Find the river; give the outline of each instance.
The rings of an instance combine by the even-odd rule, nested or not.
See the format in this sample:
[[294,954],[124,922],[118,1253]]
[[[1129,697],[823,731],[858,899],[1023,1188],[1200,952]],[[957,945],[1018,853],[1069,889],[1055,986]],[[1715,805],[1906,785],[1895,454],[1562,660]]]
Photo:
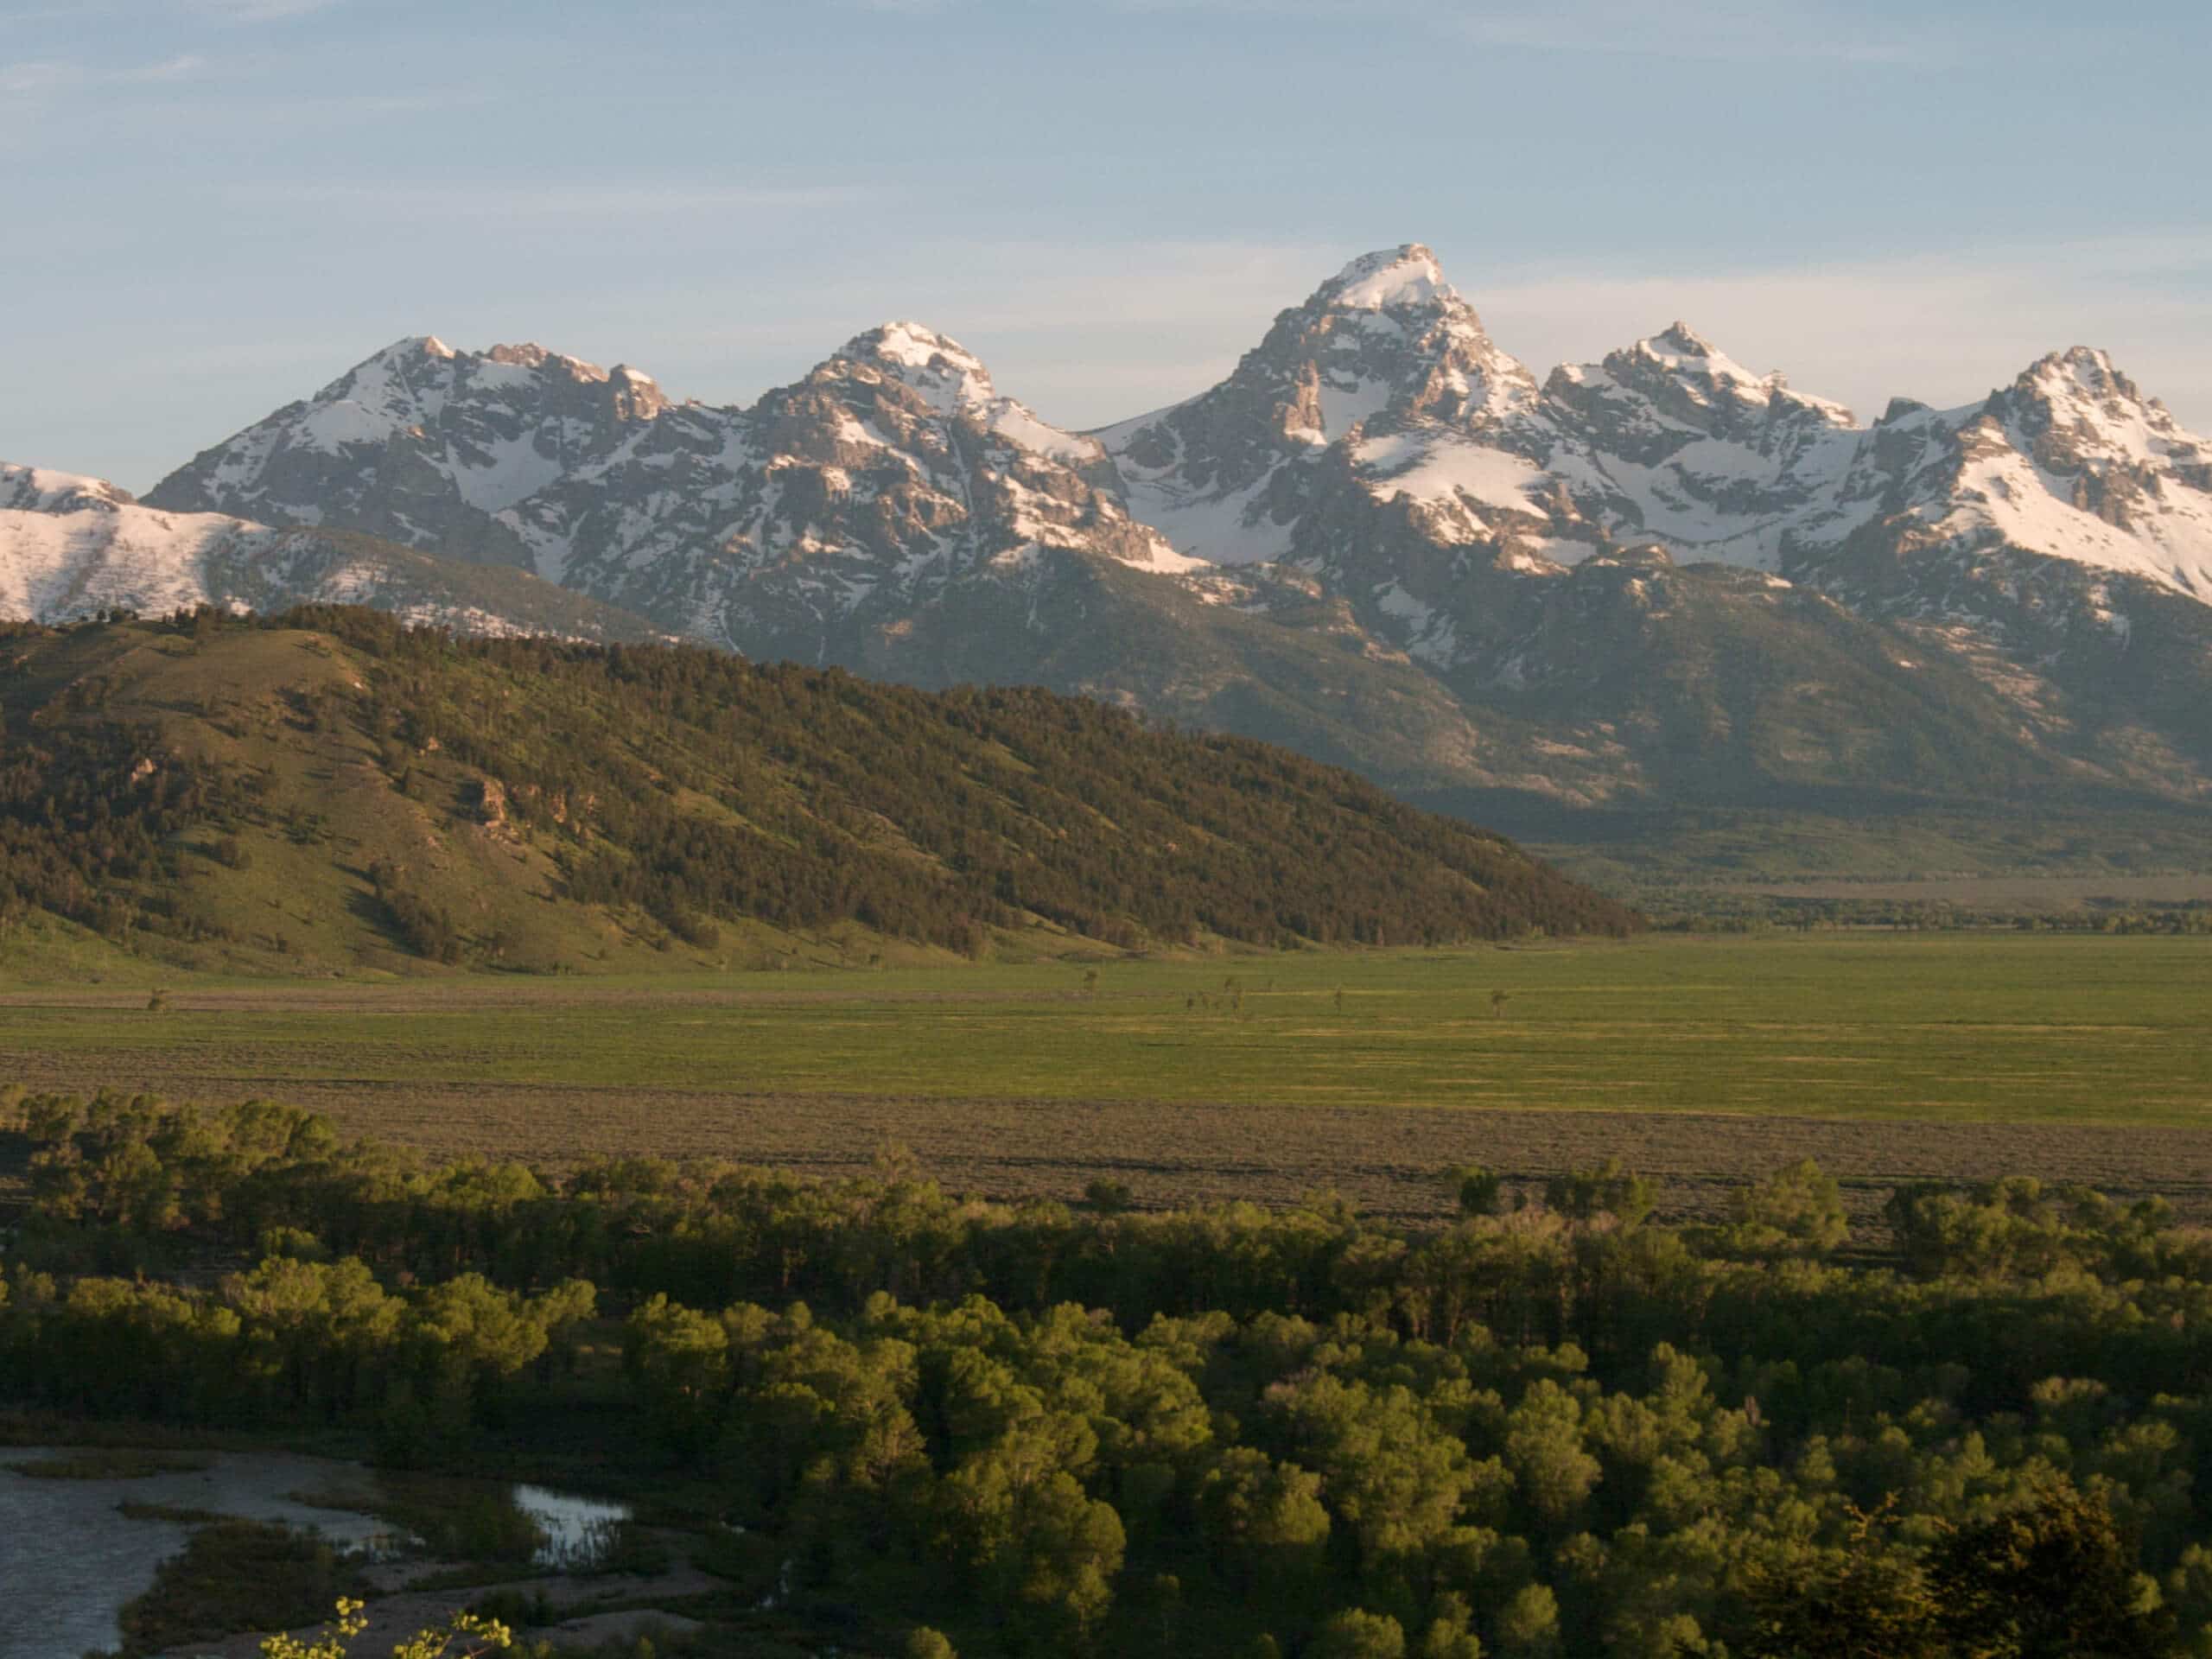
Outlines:
[[[181,1550],[191,1529],[180,1522],[125,1517],[118,1506],[131,1503],[202,1511],[317,1530],[340,1548],[366,1549],[387,1538],[389,1527],[371,1515],[301,1504],[290,1494],[360,1488],[370,1474],[359,1465],[277,1453],[206,1453],[206,1469],[100,1479],[35,1478],[5,1466],[70,1453],[72,1447],[0,1448],[0,1659],[79,1659],[87,1649],[111,1648],[119,1641],[118,1615],[124,1605],[149,1586],[161,1562]],[[522,1484],[511,1491],[514,1503],[537,1522],[548,1539],[537,1559],[549,1568],[589,1566],[626,1508]]]

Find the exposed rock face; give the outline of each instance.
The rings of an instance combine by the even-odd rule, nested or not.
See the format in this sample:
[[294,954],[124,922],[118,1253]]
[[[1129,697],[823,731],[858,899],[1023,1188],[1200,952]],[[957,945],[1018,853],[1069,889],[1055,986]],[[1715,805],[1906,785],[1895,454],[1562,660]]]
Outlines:
[[612,455],[500,515],[543,573],[703,638],[758,654],[824,658],[839,636],[890,622],[971,578],[1020,583],[1039,559],[1089,552],[1159,573],[1194,569],[1122,505],[1102,447],[1052,428],[995,388],[983,365],[955,342],[913,323],[895,323],[859,336],[798,383],[771,392],[749,410],[683,407],[634,434]]

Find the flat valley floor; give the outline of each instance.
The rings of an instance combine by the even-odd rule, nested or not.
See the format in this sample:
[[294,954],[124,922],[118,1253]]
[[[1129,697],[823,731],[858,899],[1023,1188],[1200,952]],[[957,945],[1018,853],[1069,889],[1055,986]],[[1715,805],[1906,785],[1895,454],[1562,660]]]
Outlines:
[[896,1146],[949,1187],[998,1198],[1075,1197],[1096,1176],[1124,1182],[1144,1206],[1243,1198],[1277,1203],[1332,1187],[1370,1212],[1412,1221],[1446,1214],[1445,1166],[1481,1161],[1523,1183],[1611,1155],[1663,1182],[1662,1213],[1717,1215],[1737,1186],[1808,1154],[1843,1181],[1863,1226],[1897,1180],[2023,1174],[2170,1198],[2186,1216],[2212,1221],[2212,938],[2018,934],[1809,934],[1469,949],[591,980],[493,976],[249,983],[169,981],[157,1012],[143,982],[0,988],[0,1082],[87,1095],[100,1087],[215,1103],[260,1095],[324,1109],[347,1132],[406,1141],[439,1156],[474,1155],[563,1167],[617,1154],[712,1159],[831,1173],[863,1168]]

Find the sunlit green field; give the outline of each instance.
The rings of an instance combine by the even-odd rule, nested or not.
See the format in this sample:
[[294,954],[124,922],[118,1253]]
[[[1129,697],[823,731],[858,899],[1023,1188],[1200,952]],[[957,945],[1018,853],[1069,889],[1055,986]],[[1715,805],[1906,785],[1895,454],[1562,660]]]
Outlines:
[[1600,1109],[1900,1119],[2202,1125],[2212,1109],[2212,940],[2158,938],[1880,935],[1720,940],[1653,938],[1631,944],[1103,963],[1092,986],[1074,964],[577,981],[506,977],[172,986],[165,1012],[148,1011],[144,990],[37,988],[0,996],[0,1072],[40,1086],[141,1085],[208,1096],[283,1092],[289,1084],[413,1085],[458,1094],[488,1084],[726,1093],[1214,1103],[1289,1107]]

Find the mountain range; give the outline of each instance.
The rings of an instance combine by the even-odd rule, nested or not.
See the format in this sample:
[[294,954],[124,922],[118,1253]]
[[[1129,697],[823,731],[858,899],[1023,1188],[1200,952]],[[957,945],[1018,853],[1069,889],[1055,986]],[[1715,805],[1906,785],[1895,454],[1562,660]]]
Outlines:
[[[350,598],[467,630],[618,639],[658,633],[916,683],[1035,683],[1293,747],[1521,832],[1625,847],[1696,839],[1701,814],[1809,815],[1878,846],[1905,817],[2011,826],[1998,856],[2186,857],[2212,778],[2212,450],[2096,350],[2053,353],[1977,404],[1943,410],[1898,398],[1874,423],[1742,366],[1684,323],[1541,379],[1498,346],[1425,248],[1411,245],[1358,258],[1274,321],[1224,381],[1182,404],[1086,434],[1057,429],[1009,394],[957,342],[911,321],[874,328],[747,408],[671,401],[649,376],[524,346],[461,353],[429,336],[403,340],[192,460],[135,502],[107,485],[22,467],[0,472],[0,610],[48,620],[103,608]],[[1931,856],[1972,859],[1987,837],[1970,828]],[[1827,859],[1815,830],[1801,862]]]

